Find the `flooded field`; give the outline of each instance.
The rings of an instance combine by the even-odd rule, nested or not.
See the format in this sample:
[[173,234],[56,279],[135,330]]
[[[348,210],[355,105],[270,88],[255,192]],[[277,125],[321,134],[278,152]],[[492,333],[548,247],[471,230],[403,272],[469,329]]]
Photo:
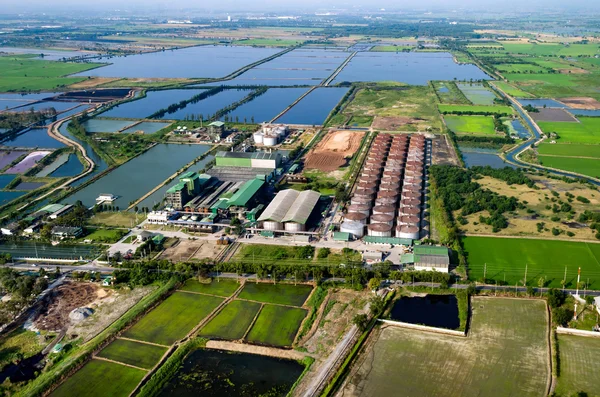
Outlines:
[[443,52],[427,53],[412,52],[408,53],[362,52],[357,54],[331,83],[335,84],[346,81],[350,82],[363,81],[398,81],[413,85],[424,85],[431,80],[451,80],[455,79],[462,80],[489,80],[489,76],[476,66],[471,64],[462,65],[455,63],[451,54]]
[[469,100],[475,105],[494,105],[494,100],[496,99],[496,95],[485,86],[482,84],[460,83],[456,83],[457,87],[461,90],[468,100]]
[[199,349],[187,356],[179,370],[158,395],[162,397],[173,396],[191,397],[200,395],[208,397],[247,396],[286,396],[294,383],[304,370],[304,366],[294,361],[243,353],[237,353],[206,349]]
[[[168,50],[150,53],[118,57],[105,57],[94,61],[99,62],[107,62],[111,65],[94,69],[74,75],[75,76],[114,77],[133,78],[212,78],[223,77],[245,66],[270,56],[280,51],[279,49],[267,48],[258,48],[246,46],[198,46],[174,50]],[[219,62],[213,62],[216,58]]]
[[489,166],[493,168],[502,168],[506,167],[517,168],[516,166],[506,162],[499,156],[497,151],[492,149],[487,149],[464,147],[459,146],[464,162],[467,167],[480,166]]
[[70,154],[68,160],[48,176],[57,178],[64,177],[71,177],[77,175],[82,172],[83,172],[84,168],[78,158],[76,154]]
[[52,61],[65,59],[82,56],[89,55],[97,55],[94,53],[79,51],[74,51],[54,50],[50,49],[30,48],[12,47],[8,47],[2,46],[0,48],[0,52],[15,54],[36,54],[38,55],[42,54],[44,55],[43,59]]
[[248,89],[233,89],[222,91],[214,95],[195,103],[190,103],[185,107],[173,113],[167,113],[160,119],[171,120],[183,120],[192,116],[196,117],[202,115],[205,120],[216,113],[217,111],[226,107],[235,102],[240,100],[249,94],[252,91]]
[[228,117],[235,119],[236,116],[241,120],[247,119],[249,123],[252,118],[256,123],[267,122],[271,120],[308,90],[308,88],[270,88],[265,94],[261,95],[253,100],[244,104],[228,114]]
[[37,164],[38,162],[51,153],[52,152],[46,151],[35,151],[30,153],[22,160],[18,163],[7,170],[6,169],[6,173],[11,174],[18,174],[25,173]]
[[19,151],[11,150],[13,151],[8,150],[10,151],[0,151],[0,169],[2,169],[6,167],[16,160],[21,156],[27,153],[27,151]]
[[568,106],[552,99],[518,99],[518,102],[523,106],[532,105],[530,106],[539,107],[543,107],[545,106],[551,108],[567,108]]
[[35,148],[35,147],[52,149],[65,147],[66,145],[50,136],[45,128],[34,128],[22,134],[10,136],[8,139],[0,143],[1,146],[18,147],[28,147]]
[[70,154],[68,153],[62,153],[54,159],[51,163],[47,165],[40,171],[36,175],[36,177],[45,177],[49,175],[55,171],[69,160]]
[[[28,192],[22,191],[0,191],[0,205],[3,205],[27,193]],[[2,252],[7,252],[3,250]]]
[[111,193],[118,197],[112,204],[122,209],[128,208],[130,202],[140,197],[162,182],[183,166],[210,149],[209,145],[193,145],[159,144],[146,152],[124,164],[88,186],[65,199],[65,203],[72,204],[79,200],[89,207],[95,204],[95,200],[100,194]]
[[13,109],[10,111],[21,112],[29,111],[32,109],[35,111],[40,111],[46,109],[53,108],[59,113],[80,105],[80,103],[76,102],[67,102],[47,101],[44,101],[31,104],[25,104],[18,108]]
[[347,92],[349,88],[318,88],[309,94],[282,116],[275,121],[279,123],[293,124],[320,125],[324,122],[328,115]]
[[175,104],[199,94],[205,90],[199,89],[176,89],[172,90],[150,91],[146,92],[146,97],[133,101],[127,102],[112,108],[106,112],[102,113],[100,117],[127,118],[146,118],[161,109],[166,108],[171,104]]
[[423,297],[403,297],[397,300],[392,308],[390,317],[393,320],[410,323],[450,329],[456,329],[460,327],[458,308],[458,302],[456,296],[452,295],[427,295]]

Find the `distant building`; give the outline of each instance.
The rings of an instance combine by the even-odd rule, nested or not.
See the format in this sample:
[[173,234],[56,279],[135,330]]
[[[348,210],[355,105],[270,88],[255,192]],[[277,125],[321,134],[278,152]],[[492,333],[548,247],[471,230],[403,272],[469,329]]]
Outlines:
[[104,194],[100,194],[96,199],[96,204],[99,205],[106,203],[111,203],[118,198],[114,195],[109,193],[102,193]]
[[18,232],[19,228],[19,227],[18,223],[14,222],[13,222],[9,224],[5,226],[4,226],[0,229],[3,235],[14,235]]
[[279,192],[257,220],[262,223],[262,227],[266,230],[296,232],[306,230],[306,224],[311,214],[316,207],[320,197],[320,193],[310,190],[306,190],[301,192],[291,189],[287,189]]
[[62,239],[69,238],[75,238],[80,236],[83,232],[82,228],[80,227],[55,226],[51,230],[52,236]]
[[414,250],[414,266],[415,270],[426,271],[438,271],[446,273],[449,272],[450,259],[449,256],[449,250],[447,247],[439,246],[419,245],[415,245]]
[[41,221],[40,223],[35,223],[24,229],[24,234],[31,235],[37,233],[41,229],[42,225]]
[[208,132],[211,137],[211,139],[219,141],[223,138],[225,131],[225,123],[224,123],[220,121],[214,121],[208,125]]
[[144,231],[140,231],[137,235],[136,240],[141,243],[142,242],[144,242],[153,237],[153,235],[151,232],[143,230]]
[[259,152],[227,152],[221,151],[216,154],[215,160],[217,167],[244,167],[266,169],[274,169],[278,168],[281,162],[281,156],[279,153]]
[[166,211],[153,211],[149,213],[148,212],[147,221],[148,223],[153,224],[167,224],[167,223],[169,219],[169,213]]
[[179,177],[180,182],[168,189],[165,195],[165,202],[168,207],[179,209],[183,208],[183,206],[193,198],[200,194],[202,187],[211,179],[211,175],[204,174],[200,175],[195,172],[186,172]]
[[76,208],[72,205],[67,205],[52,213],[49,217],[51,219],[56,219],[69,213],[75,209]]

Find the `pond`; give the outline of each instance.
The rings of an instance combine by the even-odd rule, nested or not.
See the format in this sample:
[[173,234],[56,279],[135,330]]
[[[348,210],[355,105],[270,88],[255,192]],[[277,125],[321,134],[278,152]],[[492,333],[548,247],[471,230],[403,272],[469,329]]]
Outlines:
[[19,135],[11,135],[4,141],[0,145],[12,147],[22,147],[55,149],[64,147],[66,145],[50,136],[45,128],[33,128]]
[[544,107],[544,106],[552,108],[567,108],[568,106],[552,99],[517,99],[521,106],[525,106],[530,105],[536,107]]
[[101,194],[110,193],[118,197],[112,204],[122,209],[128,208],[130,202],[135,200],[151,190],[181,168],[210,149],[210,145],[193,145],[159,144],[144,153],[122,165],[64,200],[64,203],[73,204],[80,199],[86,207],[94,206],[96,198]]
[[168,107],[169,105],[178,103],[184,100],[187,100],[203,91],[202,89],[178,89],[174,90],[147,91],[145,97],[137,100],[127,102],[114,107],[100,115],[103,117],[144,119],[148,117],[157,111]]
[[28,192],[22,191],[0,191],[0,205],[3,205],[17,198],[22,196]]
[[568,112],[576,116],[584,116],[599,117],[600,115],[600,110],[595,110],[579,109],[567,108]]
[[14,259],[24,258],[57,259],[79,260],[80,258],[91,259],[101,252],[101,248],[97,246],[84,244],[72,245],[68,245],[62,244],[54,246],[48,243],[22,242],[4,242],[0,244],[0,252],[10,253]]
[[75,74],[74,76],[116,77],[127,78],[213,78],[224,77],[241,68],[277,53],[282,49],[266,48],[258,48],[246,46],[219,46],[207,45],[173,50],[167,50],[150,53],[116,57],[106,57],[94,60],[94,62],[108,62],[110,65]]
[[39,93],[28,93],[30,94],[22,93],[0,93],[0,100],[9,100],[26,101],[31,102],[54,97],[63,94],[63,92],[43,92]]
[[136,122],[133,120],[119,120],[94,118],[86,121],[81,125],[87,130],[85,131],[92,133],[111,133],[116,132],[129,126]]
[[287,112],[276,120],[277,123],[313,125],[321,125],[326,119],[329,114],[348,91],[348,88],[317,88],[305,97]]
[[31,108],[35,111],[40,111],[45,109],[54,108],[58,112],[63,112],[74,107],[81,105],[81,103],[77,102],[68,102],[46,101],[42,101],[37,103],[29,104],[25,104],[18,108],[12,109],[12,111],[19,112],[30,111]]
[[142,122],[132,126],[121,132],[126,134],[131,133],[137,133],[141,132],[144,134],[152,134],[157,132],[171,125],[171,123],[157,122]]
[[467,167],[480,166],[489,166],[493,168],[502,168],[506,167],[517,168],[516,166],[506,162],[498,155],[498,151],[491,149],[474,148],[459,146],[464,162]]
[[203,116],[205,121],[218,111],[240,100],[249,94],[252,91],[248,89],[228,89],[220,92],[214,95],[194,103],[190,103],[182,109],[180,109],[173,113],[167,113],[160,119],[173,120],[184,120],[191,117],[198,118],[199,114]]
[[[44,54],[43,59],[46,60],[59,60],[65,58],[70,58],[89,55],[96,55],[96,53],[91,53],[80,51],[71,51],[57,50],[34,48],[10,47],[5,47],[0,47],[0,52],[15,54]],[[42,57],[37,57],[41,59]]]
[[334,80],[331,84],[335,84],[346,81],[350,82],[363,81],[398,81],[413,85],[426,85],[429,80],[471,80],[490,80],[489,76],[475,65],[469,64],[459,64],[455,63],[451,54],[446,52],[412,52],[408,53],[360,52],[346,66]]
[[28,152],[26,151],[9,150],[7,151],[0,151],[0,169],[3,169],[9,165],[14,161],[23,155],[24,155]]
[[51,163],[47,165],[40,171],[36,175],[36,177],[45,177],[51,174],[67,162],[68,162],[70,155],[69,153],[62,153],[54,159]]
[[255,123],[268,122],[290,105],[308,90],[308,88],[270,88],[267,92],[261,95],[237,108],[232,112],[227,115],[230,119],[235,120],[236,116],[242,122],[245,118],[249,123],[253,119]]
[[532,135],[531,134],[527,128],[523,125],[520,119],[513,119],[515,120],[511,120],[511,125],[514,130],[519,137],[522,138],[526,139],[530,137]]
[[173,396],[194,397],[199,395],[207,397],[253,396],[286,396],[293,385],[304,370],[304,366],[295,361],[243,353],[228,352],[208,349],[199,349],[187,356],[179,370],[160,392],[160,397]]
[[53,177],[59,178],[63,177],[72,177],[81,173],[84,169],[83,165],[79,159],[76,154],[71,154],[68,156],[68,160],[48,176]]
[[0,175],[0,189],[4,189],[16,176],[17,175],[6,174],[2,174],[4,175]]
[[482,84],[461,83],[457,83],[457,87],[462,91],[466,98],[470,101],[475,105],[494,105],[494,100],[497,98],[495,94]]
[[45,183],[47,182],[21,182],[20,184],[16,186],[13,190],[20,191],[29,191],[37,189],[47,184]]
[[402,297],[395,302],[392,308],[390,316],[392,320],[435,327],[450,329],[458,329],[460,326],[458,305],[458,301],[455,295],[427,295],[423,297]]
[[108,168],[108,166],[104,160],[99,156],[87,142],[83,141],[76,137],[71,134],[68,130],[68,123],[66,122],[60,126],[59,130],[61,134],[68,138],[77,142],[82,145],[86,152],[89,157],[94,161],[95,165],[95,169],[91,173],[84,177],[79,179],[71,184],[70,185],[71,187],[75,187],[80,185],[92,178],[99,173],[102,172]]

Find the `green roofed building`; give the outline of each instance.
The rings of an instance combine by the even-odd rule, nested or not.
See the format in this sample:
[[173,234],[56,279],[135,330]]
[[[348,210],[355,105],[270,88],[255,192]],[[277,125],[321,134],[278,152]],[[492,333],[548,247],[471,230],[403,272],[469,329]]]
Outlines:
[[334,232],[333,235],[333,240],[336,241],[342,241],[346,242],[351,240],[351,234],[346,232]]
[[232,152],[218,151],[215,157],[215,161],[216,167],[241,167],[265,169],[274,169],[278,168],[281,162],[281,156],[279,153],[261,152]]
[[186,172],[179,177],[179,182],[167,190],[165,197],[165,201],[167,206],[177,209],[183,208],[184,204],[188,202],[193,198],[199,195],[202,189],[212,177],[205,174],[200,175],[195,172]]
[[368,236],[364,236],[363,241],[367,244],[381,244],[412,246],[412,239],[392,237]]
[[231,196],[228,201],[228,208],[235,207],[240,207],[249,208],[256,204],[258,200],[257,200],[263,191],[263,187],[265,186],[265,181],[258,179],[253,179],[244,183],[238,191]]
[[447,247],[441,246],[418,245],[414,247],[414,266],[415,270],[430,271],[436,270],[434,271],[448,272],[450,263],[449,250]]

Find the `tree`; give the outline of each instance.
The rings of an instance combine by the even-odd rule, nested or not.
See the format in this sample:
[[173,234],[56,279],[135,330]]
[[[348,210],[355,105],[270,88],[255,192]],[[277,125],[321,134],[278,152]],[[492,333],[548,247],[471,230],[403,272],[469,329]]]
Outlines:
[[373,291],[377,289],[381,283],[381,280],[378,278],[371,278],[368,283],[368,289]]
[[573,318],[573,314],[574,314],[573,310],[571,310],[567,308],[561,307],[557,307],[559,308],[554,308],[552,311],[552,316],[554,321],[557,325],[564,326]]
[[559,307],[564,303],[565,299],[565,294],[561,291],[553,288],[548,291],[548,303],[551,308],[555,308]]
[[593,305],[594,303],[594,297],[589,295],[588,294],[585,298],[587,304],[589,305]]
[[327,258],[330,255],[331,251],[329,248],[320,248],[318,252],[317,256],[319,259],[323,259]]
[[365,314],[358,314],[353,317],[352,322],[355,326],[356,325],[361,332],[366,330],[368,323],[368,316]]
[[370,311],[373,316],[377,316],[381,314],[383,311],[385,307],[385,303],[384,299],[380,296],[374,296],[370,301]]
[[533,296],[534,292],[534,288],[531,286],[527,286],[526,291],[527,291],[527,295],[532,296]]

